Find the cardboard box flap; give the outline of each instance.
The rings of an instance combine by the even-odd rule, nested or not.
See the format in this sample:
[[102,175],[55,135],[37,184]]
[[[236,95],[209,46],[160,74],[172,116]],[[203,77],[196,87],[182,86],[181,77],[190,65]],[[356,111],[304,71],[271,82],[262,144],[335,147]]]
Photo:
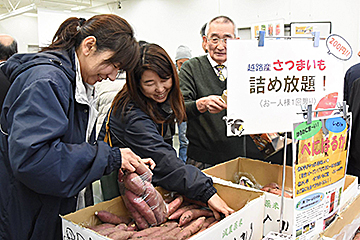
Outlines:
[[355,176],[350,175],[346,175],[345,180],[344,189],[347,189],[353,182],[357,180],[357,177]]
[[96,225],[101,223],[101,222],[94,214],[96,211],[105,210],[109,212],[113,213],[119,216],[129,216],[129,214],[125,206],[121,197],[118,197],[111,200],[104,202],[99,203],[93,206],[81,209],[76,212],[66,215],[66,219],[75,223],[76,223],[81,226],[87,227]]
[[[341,233],[342,230],[345,229],[344,227],[350,224],[354,221],[355,221],[359,222],[360,214],[360,195],[357,195],[356,199],[354,201],[348,208],[344,210],[336,220],[330,224],[327,228],[321,235],[325,237],[329,237],[332,238],[336,235],[339,235],[339,237],[345,234],[348,235],[353,235],[359,226],[360,225],[356,224],[352,228],[348,229],[349,233]],[[342,238],[335,238],[338,239],[344,239]]]
[[265,193],[251,191],[243,189],[239,191],[232,191],[230,190],[235,188],[228,186],[226,186],[214,183],[214,186],[217,190],[219,196],[226,202],[228,206],[236,211],[237,211],[242,208],[248,203],[257,198],[263,195]]
[[[268,163],[268,162],[239,157],[239,158],[223,163],[217,165],[213,167],[203,170],[203,172],[212,176],[226,180],[230,181],[235,182],[234,178],[235,174],[241,172],[250,173],[260,185],[265,185],[271,182],[275,182],[279,184],[282,184],[283,166],[281,165]],[[292,168],[286,165],[286,173],[285,171],[286,178],[285,183],[285,187],[292,189]]]

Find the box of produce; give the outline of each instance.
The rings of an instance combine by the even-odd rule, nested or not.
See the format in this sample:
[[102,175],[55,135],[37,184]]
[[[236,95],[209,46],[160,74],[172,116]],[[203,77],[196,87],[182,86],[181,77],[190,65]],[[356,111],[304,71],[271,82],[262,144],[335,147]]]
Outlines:
[[[250,189],[257,192],[265,192],[264,212],[264,216],[263,220],[264,224],[263,233],[265,237],[270,231],[279,232],[281,227],[282,233],[288,234],[292,234],[294,213],[293,214],[294,204],[292,197],[292,183],[293,179],[292,168],[286,165],[285,172],[285,176],[283,210],[282,223],[280,224],[282,182],[283,170],[283,165],[273,164],[263,161],[244,158],[237,158],[204,170],[204,173],[212,177],[214,182],[227,186],[231,186],[243,189]],[[353,176],[346,175],[344,190],[341,195],[340,208],[340,213],[349,204],[353,201],[357,194],[358,178]]]
[[[262,239],[263,217],[264,211],[263,207],[265,198],[264,193],[215,184],[214,185],[219,194],[226,203],[237,212],[220,220],[215,220],[211,212],[207,207],[200,203],[186,198],[173,192],[169,192],[161,188],[154,188],[157,196],[161,197],[160,202],[164,202],[166,207],[165,214],[165,218],[157,217],[154,205],[148,204],[155,216],[153,219],[153,224],[149,224],[151,217],[145,206],[138,208],[140,215],[146,216],[148,226],[140,221],[134,210],[125,202],[129,201],[126,195],[88,207],[61,217],[62,219],[63,240],[78,239],[164,239],[189,239],[193,240],[200,239],[226,239],[230,240],[245,239]],[[133,202],[131,206],[136,206]]]

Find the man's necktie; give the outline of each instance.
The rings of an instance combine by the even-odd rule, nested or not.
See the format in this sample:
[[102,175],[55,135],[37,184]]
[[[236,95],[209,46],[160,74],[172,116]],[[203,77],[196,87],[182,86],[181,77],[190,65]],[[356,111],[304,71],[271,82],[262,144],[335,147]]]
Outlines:
[[225,81],[226,78],[225,77],[222,72],[222,71],[225,66],[223,65],[218,65],[214,67],[216,68],[218,72],[217,73],[218,76],[220,81]]

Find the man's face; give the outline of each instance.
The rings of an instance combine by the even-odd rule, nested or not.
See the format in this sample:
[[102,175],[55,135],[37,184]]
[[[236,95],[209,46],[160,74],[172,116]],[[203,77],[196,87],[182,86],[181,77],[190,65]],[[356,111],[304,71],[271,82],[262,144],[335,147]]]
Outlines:
[[[206,47],[211,57],[215,62],[219,64],[223,64],[227,59],[227,50],[226,43],[222,40],[220,39],[231,39],[235,38],[234,33],[234,26],[231,22],[225,23],[215,21],[215,22],[210,23],[208,32],[207,37],[205,36],[203,37],[205,42],[206,42]],[[216,39],[217,38],[219,39],[216,44],[212,43],[212,39]]]
[[187,58],[181,58],[183,59],[179,59],[176,61],[176,65],[178,69],[179,72],[182,65],[185,61],[190,60]]

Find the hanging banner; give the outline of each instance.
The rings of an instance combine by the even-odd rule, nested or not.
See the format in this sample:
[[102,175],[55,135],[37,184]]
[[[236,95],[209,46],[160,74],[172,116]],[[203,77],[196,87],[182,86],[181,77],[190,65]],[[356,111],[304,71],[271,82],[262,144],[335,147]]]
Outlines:
[[[318,109],[335,107],[337,101],[343,101],[343,63],[340,59],[329,53],[329,49],[325,40],[319,40],[319,47],[314,47],[314,41],[309,39],[295,40],[278,40],[266,39],[263,47],[258,47],[258,41],[252,40],[229,40],[227,45],[228,65],[227,96],[227,120],[228,128],[227,135],[254,134],[278,132],[292,132],[292,123],[303,121],[303,115],[301,115],[301,107],[310,104],[314,106],[314,110]],[[232,122],[240,122],[240,127],[234,127]]]
[[334,115],[318,119],[313,119],[311,123],[303,122],[293,124],[293,187],[294,209],[294,229],[293,235],[299,240],[312,239],[325,229],[335,218],[339,210],[340,198],[344,188],[346,168],[347,164],[347,153],[349,145],[351,124],[351,114],[344,118],[342,115]]

